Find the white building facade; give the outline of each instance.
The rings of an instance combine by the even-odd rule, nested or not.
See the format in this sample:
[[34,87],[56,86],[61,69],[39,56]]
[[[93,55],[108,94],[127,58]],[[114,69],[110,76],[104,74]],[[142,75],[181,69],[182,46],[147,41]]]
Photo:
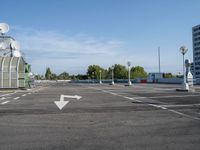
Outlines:
[[200,84],[200,25],[196,25],[198,26],[194,26],[192,29],[193,50],[193,57],[194,65],[193,63],[194,67],[194,73],[193,75],[195,80],[196,78],[196,83]]

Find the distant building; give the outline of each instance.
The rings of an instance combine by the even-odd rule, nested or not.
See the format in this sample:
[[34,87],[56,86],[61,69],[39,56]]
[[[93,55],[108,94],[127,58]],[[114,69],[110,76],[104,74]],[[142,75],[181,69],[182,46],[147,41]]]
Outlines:
[[158,81],[158,79],[162,79],[163,78],[163,74],[165,73],[149,73],[147,79],[148,83],[149,82],[157,83]]
[[191,65],[190,70],[193,76],[194,76],[194,63],[192,61]]
[[196,79],[196,83],[200,83],[200,25],[196,25],[198,26],[194,26],[192,29],[193,50],[193,57],[194,65],[193,63],[194,67],[193,65],[194,72],[193,74],[195,81]]

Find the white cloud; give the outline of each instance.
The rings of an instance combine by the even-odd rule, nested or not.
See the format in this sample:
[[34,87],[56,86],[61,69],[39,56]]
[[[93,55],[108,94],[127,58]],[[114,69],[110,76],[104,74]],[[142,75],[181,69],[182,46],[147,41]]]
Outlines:
[[50,66],[56,72],[68,71],[70,73],[83,73],[87,70],[87,65],[93,64],[106,65],[104,62],[108,63],[112,63],[113,58],[115,58],[121,52],[121,48],[123,44],[123,42],[116,40],[108,40],[100,38],[93,37],[83,34],[78,34],[72,35],[70,34],[58,33],[54,31],[39,31],[29,28],[13,27],[12,32],[15,39],[21,43],[22,51],[24,52],[28,61],[32,66],[34,72],[44,73],[46,67]]
[[[121,64],[126,65],[127,60],[131,61],[133,66],[139,65],[144,67],[148,72],[158,71],[158,67],[157,52],[155,48],[156,43],[153,43],[149,46],[148,44],[140,45],[137,43],[126,45],[129,43],[123,44],[125,42],[114,39],[109,40],[104,38],[94,37],[82,33],[74,34],[70,32],[59,33],[55,31],[42,31],[36,30],[29,28],[13,27],[11,30],[11,35],[17,40],[21,43],[22,50],[25,54],[28,61],[32,66],[32,70],[37,73],[44,73],[47,67],[51,67],[54,72],[59,73],[65,71],[69,72],[71,74],[85,73],[88,65],[95,64],[99,65],[106,68],[114,64]],[[181,71],[181,57],[178,52],[173,52],[173,56],[168,54],[168,49],[164,50],[162,49],[161,69],[165,72],[171,72],[176,73]],[[170,48],[175,50],[176,48]]]

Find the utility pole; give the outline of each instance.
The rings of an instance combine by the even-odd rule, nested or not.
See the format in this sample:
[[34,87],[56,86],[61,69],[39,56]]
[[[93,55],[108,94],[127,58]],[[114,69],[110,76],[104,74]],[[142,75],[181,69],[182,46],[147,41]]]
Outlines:
[[160,63],[160,47],[158,47],[158,62],[159,70],[159,74],[161,72]]
[[127,62],[128,68],[128,85],[131,86],[132,84],[130,78],[130,73],[131,69],[130,71],[131,62],[129,61]]

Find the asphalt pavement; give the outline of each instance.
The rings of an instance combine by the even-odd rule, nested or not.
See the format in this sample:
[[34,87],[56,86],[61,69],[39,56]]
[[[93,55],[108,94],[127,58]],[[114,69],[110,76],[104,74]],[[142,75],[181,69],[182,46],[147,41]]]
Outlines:
[[[200,88],[197,86],[193,92],[177,92],[176,89],[181,87],[178,85],[154,84],[135,84],[129,87],[122,84],[111,85],[105,84],[52,83],[39,86],[31,90],[21,90],[5,92],[0,92],[0,150],[200,150]],[[60,101],[61,95],[65,95],[64,101],[69,101],[61,110],[56,106],[55,101]],[[80,99],[73,98],[73,96],[80,96]]]

